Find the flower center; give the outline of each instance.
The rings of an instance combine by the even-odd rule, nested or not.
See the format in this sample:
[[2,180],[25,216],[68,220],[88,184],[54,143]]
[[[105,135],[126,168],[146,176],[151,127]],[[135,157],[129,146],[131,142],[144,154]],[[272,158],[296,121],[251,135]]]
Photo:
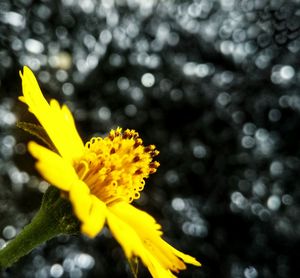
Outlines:
[[75,166],[78,175],[89,187],[92,193],[107,204],[117,200],[122,200],[130,202],[140,197],[140,191],[143,190],[145,183],[144,179],[148,177],[150,173],[154,173],[159,165],[158,161],[152,161],[154,156],[159,154],[154,145],[142,146],[142,140],[136,131],[127,129],[123,133],[121,127],[115,130],[111,130],[108,136],[104,138],[94,137],[85,144],[85,149],[84,154]]

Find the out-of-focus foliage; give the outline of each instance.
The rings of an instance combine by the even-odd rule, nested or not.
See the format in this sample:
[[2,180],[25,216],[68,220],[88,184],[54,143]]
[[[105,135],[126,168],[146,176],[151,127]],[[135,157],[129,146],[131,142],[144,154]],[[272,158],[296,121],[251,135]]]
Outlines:
[[[34,120],[16,99],[20,92],[19,68],[26,64],[36,72],[46,95],[57,98],[70,106],[74,113],[82,136],[87,139],[94,135],[102,135],[118,125],[138,130],[147,143],[154,143],[160,151],[161,168],[148,182],[142,198],[137,202],[138,206],[152,213],[164,227],[166,239],[177,247],[197,257],[204,264],[201,269],[190,267],[181,277],[243,277],[247,278],[266,277],[298,277],[299,264],[296,258],[300,241],[300,216],[299,197],[300,149],[299,145],[300,109],[299,83],[300,79],[300,1],[252,0],[245,1],[231,0],[160,1],[156,0],[83,0],[39,1],[23,0],[15,1],[1,0],[0,5],[0,211],[0,247],[13,237],[34,215],[47,184],[39,178],[34,169],[33,161],[26,152],[26,142],[31,138],[15,127],[17,120]],[[11,269],[2,273],[3,277],[122,277],[132,275],[120,248],[106,229],[96,240],[60,237],[37,249]],[[144,269],[139,269],[139,277],[148,277]]]

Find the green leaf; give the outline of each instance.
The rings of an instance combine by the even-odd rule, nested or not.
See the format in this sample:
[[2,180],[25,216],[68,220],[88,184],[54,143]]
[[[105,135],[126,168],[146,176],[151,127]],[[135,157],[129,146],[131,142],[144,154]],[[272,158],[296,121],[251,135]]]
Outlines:
[[51,140],[45,130],[42,126],[31,123],[25,122],[19,122],[21,121],[17,122],[17,127],[18,127],[31,134],[35,136],[45,143],[49,148],[55,152],[57,152],[57,150],[53,144]]

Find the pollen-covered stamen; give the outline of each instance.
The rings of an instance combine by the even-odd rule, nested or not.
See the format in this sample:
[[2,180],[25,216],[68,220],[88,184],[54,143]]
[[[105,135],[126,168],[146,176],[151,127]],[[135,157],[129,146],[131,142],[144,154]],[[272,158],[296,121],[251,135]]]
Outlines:
[[135,141],[134,148],[136,148],[141,145],[142,145],[143,142],[141,138],[137,138]]
[[142,140],[136,131],[127,129],[123,133],[121,127],[115,130],[111,130],[109,134],[106,138],[92,138],[85,146],[85,150],[84,154],[80,160],[75,166],[78,176],[89,186],[91,193],[95,195],[100,199],[108,204],[117,199],[121,199],[130,202],[140,197],[140,191],[143,190],[145,182],[144,181],[150,174],[155,172],[160,163],[153,161],[153,157],[159,154],[154,145],[150,145],[145,148],[142,144]]
[[158,167],[160,166],[160,163],[156,161],[153,161],[155,162],[152,162],[149,164],[150,168],[149,173],[151,174],[156,172]]

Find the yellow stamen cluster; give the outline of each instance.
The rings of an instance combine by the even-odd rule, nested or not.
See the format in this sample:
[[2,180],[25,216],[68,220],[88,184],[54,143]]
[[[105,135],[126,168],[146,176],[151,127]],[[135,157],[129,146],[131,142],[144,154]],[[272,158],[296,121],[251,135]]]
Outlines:
[[153,161],[153,157],[159,154],[154,145],[144,146],[142,140],[136,131],[127,129],[123,133],[121,127],[115,130],[111,130],[108,136],[104,138],[98,137],[94,137],[85,144],[85,149],[84,154],[75,166],[76,171],[81,179],[89,186],[91,193],[107,204],[109,204],[117,200],[122,200],[130,203],[135,199],[140,197],[140,191],[143,190],[145,182],[144,180],[149,174],[154,173],[159,165],[158,161]]

